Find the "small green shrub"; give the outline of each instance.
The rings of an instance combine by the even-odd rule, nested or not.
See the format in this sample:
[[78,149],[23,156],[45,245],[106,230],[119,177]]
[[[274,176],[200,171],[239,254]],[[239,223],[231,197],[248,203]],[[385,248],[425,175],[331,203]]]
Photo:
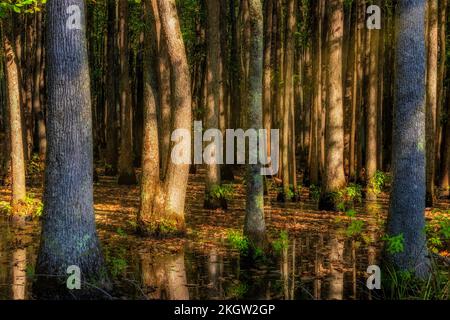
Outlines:
[[404,234],[400,234],[396,236],[392,236],[386,235],[381,239],[386,242],[386,249],[388,253],[392,255],[400,253],[404,251]]
[[284,249],[288,248],[289,244],[289,236],[287,231],[281,231],[279,235],[278,239],[275,240],[272,245],[274,250],[277,254],[281,254],[281,253]]
[[369,187],[372,192],[377,195],[381,193],[386,184],[389,180],[389,178],[387,174],[379,170],[377,170],[373,177],[370,179],[369,183]]
[[0,202],[0,212],[8,216],[12,214],[12,207],[9,202],[1,201]]
[[213,199],[221,199],[230,200],[234,197],[235,191],[234,186],[229,184],[225,184],[221,185],[217,185],[213,187],[209,194],[209,196]]
[[247,238],[240,232],[235,230],[230,230],[227,234],[227,240],[233,249],[237,250],[242,253],[248,253],[249,249],[249,242]]
[[313,184],[310,187],[310,195],[311,199],[315,201],[319,201],[321,192],[320,187],[317,186]]

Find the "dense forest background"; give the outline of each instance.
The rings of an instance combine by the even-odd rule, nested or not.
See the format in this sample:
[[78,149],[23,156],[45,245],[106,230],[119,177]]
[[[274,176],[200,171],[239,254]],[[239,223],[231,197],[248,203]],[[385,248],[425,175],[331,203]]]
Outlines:
[[[109,288],[110,280],[103,270],[104,261],[95,227],[92,183],[123,186],[117,197],[136,186],[132,234],[158,239],[192,236],[189,218],[193,183],[202,190],[194,196],[208,215],[243,210],[237,229],[245,231],[227,236],[232,243],[248,243],[252,258],[273,250],[274,233],[278,247],[295,248],[282,242],[289,236],[271,225],[266,232],[268,210],[292,210],[292,216],[302,216],[304,203],[314,202],[314,212],[324,217],[331,213],[347,220],[346,233],[354,240],[360,236],[368,243],[382,243],[369,251],[369,264],[381,260],[422,279],[430,276],[430,261],[436,260],[448,270],[444,274],[448,279],[450,170],[450,84],[448,21],[448,0],[357,0],[237,0],[49,1],[1,1],[0,5],[2,45],[0,71],[0,179],[3,211],[21,221],[29,216],[43,220],[37,267],[36,295],[56,294],[66,298],[65,288],[47,275],[64,273],[69,261],[77,261],[87,279],[94,279],[103,288]],[[271,155],[270,129],[280,129],[279,170],[272,176],[260,176],[260,165],[176,164],[170,159],[174,146],[171,135],[175,129],[193,130],[193,121],[202,121],[204,130],[218,128],[225,136],[225,129],[268,129],[267,152]],[[358,220],[361,204],[380,203],[386,224],[376,226],[377,237]],[[82,28],[72,30],[66,20],[76,24],[78,11]],[[237,206],[233,200],[237,193],[246,196]],[[86,234],[91,244],[77,246]],[[92,290],[83,291],[83,297],[95,295]],[[443,291],[448,299],[448,280]],[[73,4],[81,9],[65,10]]]

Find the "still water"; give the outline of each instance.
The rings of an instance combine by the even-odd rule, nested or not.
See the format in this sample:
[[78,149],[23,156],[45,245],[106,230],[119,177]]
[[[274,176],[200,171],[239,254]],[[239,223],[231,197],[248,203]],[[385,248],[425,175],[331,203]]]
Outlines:
[[[344,237],[339,232],[331,233],[327,232],[290,236],[289,246],[283,249],[273,261],[266,261],[258,265],[248,266],[240,255],[224,242],[214,247],[206,247],[194,242],[187,240],[177,252],[161,254],[158,245],[144,251],[137,248],[127,248],[123,257],[127,260],[120,263],[124,266],[115,277],[115,289],[111,297],[119,299],[292,299],[364,299],[371,298],[366,286],[366,269],[373,261],[376,250],[357,241]],[[38,243],[38,225],[33,223],[18,227],[3,219],[0,223],[0,299],[32,299],[31,285]],[[103,247],[109,245],[103,241]]]

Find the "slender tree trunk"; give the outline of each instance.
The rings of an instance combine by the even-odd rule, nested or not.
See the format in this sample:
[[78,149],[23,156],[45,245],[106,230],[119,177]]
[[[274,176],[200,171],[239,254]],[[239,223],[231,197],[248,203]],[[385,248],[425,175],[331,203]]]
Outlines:
[[108,17],[107,26],[107,45],[106,53],[107,57],[106,68],[106,105],[105,109],[107,114],[106,121],[106,140],[105,163],[106,163],[105,174],[111,176],[115,176],[118,171],[118,159],[117,155],[118,151],[117,112],[117,97],[116,92],[117,88],[115,78],[118,71],[116,57],[117,50],[116,23],[116,5],[113,1],[109,1],[107,5],[107,13]]
[[271,115],[272,109],[271,111],[272,81],[273,81],[272,76],[272,39],[273,17],[273,1],[277,0],[267,0],[265,6],[264,23],[264,58],[263,62],[264,66],[263,81],[263,119],[264,127],[267,131],[267,149],[270,156],[270,134],[272,118]]
[[[207,78],[207,101],[205,119],[205,129],[219,129],[220,81],[220,61],[221,57],[220,52],[220,4],[219,0],[210,0],[206,2],[207,12]],[[216,209],[223,206],[220,202],[226,199],[216,199],[213,192],[221,185],[221,178],[219,160],[219,155],[224,150],[217,150],[214,146],[218,146],[216,139],[220,137],[211,137],[211,144],[207,148],[211,151],[208,155],[210,162],[206,164],[205,199],[204,204],[205,208],[212,209]]]
[[[263,114],[262,102],[263,66],[263,17],[261,0],[249,0],[250,29],[251,35],[250,39],[249,92],[248,100],[250,103],[246,112],[248,127],[253,129],[258,130],[263,128],[262,114]],[[260,171],[261,167],[260,164],[249,164],[247,167],[247,190],[246,211],[244,229],[244,233],[250,241],[253,248],[265,249],[267,245],[266,230],[264,215],[264,195],[263,178]],[[257,156],[258,150],[249,150]]]
[[[48,66],[47,86],[48,90],[48,152],[46,162],[44,201],[44,210],[39,252],[36,267],[36,281],[33,286],[35,296],[42,299],[74,299],[105,298],[104,293],[97,288],[104,289],[109,287],[103,258],[96,230],[93,203],[93,157],[91,100],[88,58],[86,42],[85,3],[81,0],[48,0],[47,5],[47,61],[52,61]],[[69,291],[66,284],[68,267],[74,265],[79,266],[82,277],[81,289]],[[66,27],[67,15],[66,11],[69,5],[77,5],[81,13],[80,29],[70,29]]]
[[132,134],[132,106],[129,76],[129,58],[128,35],[128,0],[119,0],[119,41],[120,63],[120,95],[121,117],[120,150],[118,166],[119,174],[118,183],[122,185],[132,185],[137,183],[136,176],[133,165],[133,156],[132,147],[133,143]]
[[389,236],[402,236],[404,248],[403,252],[389,255],[389,259],[395,268],[405,271],[413,271],[416,276],[426,278],[430,270],[429,261],[424,230],[425,226],[424,214],[426,189],[425,185],[426,179],[425,168],[426,164],[425,117],[425,82],[411,81],[411,79],[425,79],[426,73],[425,24],[425,0],[409,0],[400,2],[398,7],[396,45],[395,69],[397,73],[395,85],[395,96],[393,134],[393,180],[387,230]]
[[25,163],[23,131],[23,118],[21,104],[21,96],[22,96],[19,72],[19,67],[18,62],[13,45],[15,39],[11,39],[12,33],[12,29],[8,21],[3,21],[3,47],[5,59],[5,70],[7,90],[9,117],[9,128],[10,136],[12,183],[12,197],[11,202],[14,212],[20,208],[20,204],[25,200],[26,196]]
[[366,166],[365,171],[366,175],[367,191],[366,198],[369,200],[375,200],[377,196],[375,186],[371,184],[377,170],[377,159],[380,151],[378,147],[378,127],[379,123],[378,118],[379,92],[379,83],[380,79],[379,74],[379,53],[380,31],[376,29],[366,31],[370,33],[369,63],[368,86],[368,102],[366,108]]
[[436,117],[438,97],[437,71],[438,67],[438,0],[428,0],[428,6],[427,51],[427,70],[426,103],[426,205],[432,207],[434,200],[435,172],[435,159],[436,147],[435,143],[436,139],[436,128],[437,126]]
[[33,100],[33,110],[37,125],[37,133],[39,154],[39,158],[43,164],[45,160],[47,146],[45,117],[44,110],[40,100],[41,90],[40,86],[41,78],[41,64],[43,64],[42,32],[42,13],[38,11],[35,15],[36,23],[36,43],[35,62],[34,77]]
[[328,15],[329,23],[328,48],[329,52],[328,71],[328,86],[326,117],[326,133],[325,137],[326,145],[326,162],[323,188],[321,196],[320,205],[322,209],[336,210],[336,206],[334,193],[345,187],[346,183],[344,171],[344,145],[343,92],[342,67],[342,44],[344,24],[344,9],[342,0],[332,0],[328,2],[329,17]]

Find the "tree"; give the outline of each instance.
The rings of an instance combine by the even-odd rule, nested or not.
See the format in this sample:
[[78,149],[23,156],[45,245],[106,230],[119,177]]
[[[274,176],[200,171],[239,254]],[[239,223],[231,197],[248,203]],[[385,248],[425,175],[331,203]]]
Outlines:
[[136,176],[133,165],[133,156],[132,147],[133,143],[132,134],[132,105],[129,75],[129,58],[128,35],[128,0],[119,0],[119,42],[120,64],[120,85],[121,127],[120,154],[119,155],[119,174],[118,183],[124,185],[132,185],[137,183]]
[[435,186],[435,175],[436,139],[438,92],[438,85],[437,81],[438,75],[438,53],[439,49],[438,40],[438,0],[428,0],[428,8],[427,13],[428,17],[427,38],[427,46],[426,99],[426,184],[426,204],[431,207],[433,205],[435,194],[434,190]]
[[26,196],[25,163],[23,128],[23,111],[21,105],[21,81],[19,65],[14,46],[15,40],[13,29],[14,19],[10,14],[9,18],[2,21],[3,33],[3,47],[5,59],[5,69],[7,93],[8,100],[10,144],[12,180],[12,199],[11,203],[14,211],[18,210],[21,203],[25,200]]
[[344,121],[343,98],[342,61],[342,45],[344,25],[344,11],[343,0],[332,0],[327,3],[328,9],[329,30],[328,41],[328,88],[326,112],[326,133],[325,137],[326,151],[326,163],[321,196],[320,201],[320,208],[334,210],[336,209],[335,194],[346,185],[344,170]]
[[[252,129],[258,130],[263,128],[262,114],[263,116],[262,101],[263,69],[263,18],[261,0],[249,0],[250,29],[251,35],[250,45],[249,86],[248,97],[249,105],[246,111],[247,123],[248,127]],[[250,241],[253,247],[263,249],[267,247],[266,229],[264,217],[264,195],[263,178],[261,174],[261,164],[248,164],[246,173],[247,177],[247,189],[246,210],[244,230],[244,234]],[[258,150],[249,150],[254,156],[258,157]]]
[[[44,208],[40,245],[36,267],[37,278],[33,288],[36,297],[48,299],[63,299],[104,297],[101,291],[95,288],[108,288],[108,282],[102,253],[96,231],[93,203],[93,153],[91,99],[88,58],[86,45],[85,2],[81,0],[49,0],[47,4],[46,35],[47,42],[46,61],[51,61],[47,67],[48,116],[47,120],[48,146],[45,177]],[[77,265],[81,269],[82,281],[81,290],[68,291],[66,283],[68,266]],[[79,19],[67,13],[69,7],[80,14]]]
[[116,43],[116,3],[112,1],[108,1],[107,6],[108,21],[107,24],[107,63],[106,92],[106,111],[107,115],[106,128],[106,142],[105,161],[106,163],[105,174],[113,176],[117,174],[117,154],[118,150],[117,117],[116,84],[115,75],[117,70],[116,59],[117,46]]
[[429,273],[429,261],[424,230],[425,224],[424,214],[425,206],[425,181],[425,143],[425,80],[426,64],[425,41],[425,0],[410,0],[399,2],[397,19],[398,27],[396,37],[396,48],[395,69],[397,73],[395,84],[395,97],[393,131],[393,144],[392,148],[393,160],[393,178],[389,211],[387,230],[389,237],[402,237],[404,250],[398,253],[388,255],[389,260],[397,270],[412,271],[417,277],[426,277]]
[[[145,59],[147,67],[144,85],[145,92],[144,97],[145,119],[144,126],[146,134],[144,138],[142,187],[141,188],[141,206],[137,218],[139,231],[144,234],[153,233],[157,235],[163,235],[168,226],[175,233],[184,232],[185,228],[184,210],[189,171],[189,164],[181,163],[176,163],[169,157],[166,174],[162,180],[159,176],[159,157],[157,125],[154,113],[155,95],[153,78],[149,70],[152,48],[152,44],[146,44],[146,55]],[[192,127],[191,123],[192,119],[191,102],[190,77],[185,48],[180,27],[175,1],[158,0],[147,5],[152,8],[154,14],[148,13],[147,23],[152,24],[153,17],[156,22],[156,13],[161,21],[162,33],[161,38],[165,39],[170,63],[173,101],[172,110],[172,130],[182,129],[191,132]],[[171,156],[174,147],[173,143],[169,152]]]
[[[205,129],[219,129],[219,108],[220,98],[219,93],[221,80],[220,73],[220,61],[221,57],[220,46],[220,1],[216,0],[211,0],[206,2],[207,12],[207,78],[207,95],[205,121]],[[221,183],[221,168],[219,162],[219,154],[223,151],[209,147],[210,152],[209,157],[209,162],[206,166],[205,200],[204,207],[210,209],[215,209],[227,206],[223,204],[226,199],[219,199],[213,195],[215,190]],[[217,143],[211,143],[211,146],[217,146]],[[212,141],[219,137],[211,137]]]
[[372,182],[377,170],[377,158],[381,150],[378,150],[378,133],[377,131],[379,127],[378,115],[379,97],[379,62],[380,58],[379,53],[379,48],[380,30],[373,29],[368,31],[370,33],[369,66],[369,73],[368,102],[366,108],[366,166],[365,170],[367,183],[367,200],[375,200],[377,196]]

